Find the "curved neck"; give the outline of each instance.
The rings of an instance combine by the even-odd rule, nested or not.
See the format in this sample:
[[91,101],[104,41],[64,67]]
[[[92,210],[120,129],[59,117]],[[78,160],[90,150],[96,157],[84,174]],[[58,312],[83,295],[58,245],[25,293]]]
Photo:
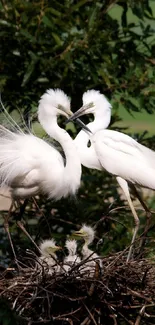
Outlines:
[[38,117],[42,126],[49,136],[53,138],[57,141],[59,142],[63,149],[66,157],[66,164],[63,169],[62,172],[60,181],[60,187],[63,191],[63,195],[59,197],[65,197],[69,195],[70,194],[75,194],[78,189],[80,185],[81,173],[81,162],[77,151],[74,142],[66,131],[58,126],[57,122],[57,118],[56,116],[52,116],[51,120],[48,116],[44,116],[40,113]]
[[[89,139],[91,142],[91,136],[86,133],[85,131],[81,130],[77,135],[74,141],[78,151],[82,165],[86,167],[100,170],[101,166],[97,156],[95,152],[95,150],[93,146],[88,147]],[[94,117],[94,121],[87,124],[87,126],[92,132],[94,134],[98,131],[107,128],[110,122],[111,114],[109,110],[105,116],[106,117],[99,115],[101,114],[95,114]]]
[[88,248],[88,243],[87,245],[86,241],[82,248],[82,254],[85,258],[89,256],[94,252]]
[[69,256],[74,256],[76,253],[76,249],[70,249],[69,251],[68,249]]

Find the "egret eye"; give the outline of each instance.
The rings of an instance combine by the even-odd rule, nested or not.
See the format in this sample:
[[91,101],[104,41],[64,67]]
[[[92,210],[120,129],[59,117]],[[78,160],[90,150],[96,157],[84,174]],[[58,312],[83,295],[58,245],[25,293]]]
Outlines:
[[65,110],[65,109],[62,105],[58,104],[58,109],[60,109]]
[[67,112],[67,109],[63,106],[59,104],[58,105],[58,109],[63,111]]

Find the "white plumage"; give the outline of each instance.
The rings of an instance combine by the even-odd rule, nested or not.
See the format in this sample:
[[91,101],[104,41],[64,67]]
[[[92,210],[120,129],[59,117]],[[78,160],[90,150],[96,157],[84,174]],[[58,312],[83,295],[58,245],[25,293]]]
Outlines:
[[[83,105],[69,120],[73,120],[83,115],[92,113],[94,116],[94,121],[87,125],[93,134],[87,133],[81,130],[74,141],[76,145],[82,164],[89,168],[94,168],[100,170],[104,168],[110,173],[116,176],[116,178],[124,193],[133,214],[136,225],[131,244],[127,260],[128,261],[131,256],[132,248],[139,226],[139,219],[131,200],[127,182],[133,185],[138,185],[155,190],[155,152],[140,144],[129,136],[119,132],[110,130],[105,130],[109,124],[111,116],[111,106],[102,94],[94,90],[90,90],[83,94]],[[88,146],[89,139],[91,141],[91,145],[89,148]]]
[[66,165],[60,153],[52,146],[32,134],[25,134],[21,132],[12,132],[0,125],[0,180],[1,186],[9,185],[11,189],[13,197],[18,198],[25,198],[41,192],[56,200],[69,195],[75,194],[80,185],[81,171],[81,164],[75,145],[67,132],[58,126],[57,121],[57,115],[63,115],[68,118],[71,115],[69,98],[61,90],[57,89],[56,90],[50,89],[40,99],[38,110],[38,117],[41,124],[49,136],[52,137],[60,143],[66,156]]
[[84,224],[80,230],[73,233],[73,235],[80,239],[84,239],[84,244],[82,247],[82,251],[81,251],[83,259],[84,260],[88,259],[88,261],[83,264],[85,265],[82,265],[80,271],[86,275],[88,276],[89,273],[89,276],[94,276],[95,269],[96,265],[96,262],[99,263],[101,270],[102,268],[102,262],[97,253],[96,254],[93,250],[89,249],[89,244],[90,246],[93,242],[95,235],[95,230],[90,226]]
[[[83,94],[83,107],[82,107],[69,119],[71,120],[75,119],[77,115],[80,116],[87,114],[93,114],[95,118],[96,119],[92,122],[88,123],[87,126],[91,131],[94,135],[98,130],[101,130],[107,128],[110,122],[111,116],[111,106],[104,95],[103,95],[98,91],[92,90],[88,90],[87,92]],[[85,132],[84,130],[81,130],[77,135],[75,139],[74,138],[74,142],[78,151],[82,165],[86,167],[101,170],[102,168],[101,164],[96,154],[94,146],[88,146],[88,143],[90,139],[90,134]],[[94,104],[94,100],[96,100],[96,105]],[[96,106],[97,104],[97,108],[96,110]]]
[[[30,133],[27,134],[23,133],[18,127],[16,132],[13,132],[0,125],[0,186],[5,187],[6,185],[10,187],[13,199],[24,199],[39,193],[43,193],[53,200],[57,200],[70,195],[75,195],[80,185],[81,173],[81,164],[80,159],[73,141],[67,132],[58,126],[57,121],[58,115],[62,115],[68,118],[72,113],[70,110],[70,100],[62,90],[58,89],[49,89],[44,93],[39,102],[38,111],[38,118],[42,126],[48,135],[60,143],[64,152],[66,158],[66,162],[57,149],[50,145],[46,142]],[[8,220],[11,209],[5,219],[4,225],[7,232],[15,259],[16,259],[16,256],[9,231]],[[26,231],[22,225],[22,229],[26,232]]]
[[65,247],[66,247],[68,251],[68,255],[64,258],[64,262],[63,267],[65,270],[66,271],[68,272],[72,267],[73,266],[79,263],[80,263],[81,259],[80,258],[77,254],[77,241],[73,239],[72,241],[72,239],[68,239],[67,241],[66,239]]
[[114,175],[119,176],[131,183],[146,187],[155,190],[155,153],[127,135],[116,131],[106,130],[101,130],[96,133],[93,138],[93,144],[95,147],[96,152],[103,167],[109,172]]
[[41,262],[45,269],[46,271],[46,266],[48,266],[48,274],[59,273],[60,271],[60,267],[57,263],[57,257],[55,253],[57,251],[61,249],[61,247],[56,245],[56,243],[54,239],[48,239],[50,240],[45,240],[41,243],[39,247],[41,252],[41,255],[39,259],[41,260]]

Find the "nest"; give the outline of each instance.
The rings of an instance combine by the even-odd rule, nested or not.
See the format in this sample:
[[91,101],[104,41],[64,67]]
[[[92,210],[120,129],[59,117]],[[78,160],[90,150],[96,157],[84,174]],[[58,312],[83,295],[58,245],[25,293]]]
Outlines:
[[132,325],[147,324],[155,324],[155,265],[150,261],[145,259],[141,260],[133,260],[126,264],[126,259],[125,254],[121,253],[116,254],[102,259],[103,265],[102,272],[97,261],[93,273],[89,274],[88,271],[84,272],[79,271],[83,265],[83,271],[86,262],[83,261],[77,265],[73,265],[68,273],[63,272],[58,274],[49,274],[47,268],[39,263],[37,259],[28,257],[25,258],[25,264],[19,262],[20,270],[12,269],[7,269],[2,272],[0,279],[0,296],[7,299],[11,307],[17,314],[20,320],[20,324],[45,324],[96,325],[123,325],[128,324]]

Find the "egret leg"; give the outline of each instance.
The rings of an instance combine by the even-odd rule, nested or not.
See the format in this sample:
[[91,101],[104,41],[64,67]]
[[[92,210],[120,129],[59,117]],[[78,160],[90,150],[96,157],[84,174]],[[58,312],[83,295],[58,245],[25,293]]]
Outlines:
[[132,212],[134,219],[135,223],[135,227],[132,239],[131,244],[127,258],[127,263],[130,259],[132,254],[133,247],[133,243],[134,244],[137,233],[139,229],[139,219],[135,209],[132,202],[129,191],[128,184],[125,180],[120,177],[116,177],[117,180],[124,193],[127,200],[130,208]]
[[144,209],[146,213],[147,221],[148,224],[149,222],[148,227],[150,224],[150,223],[152,215],[151,211],[149,209],[145,203],[142,199],[139,193],[136,188],[133,184],[131,184],[131,188],[133,189],[135,195],[138,199]]
[[9,219],[11,215],[12,210],[14,206],[14,200],[12,200],[8,213],[4,218],[4,227],[8,237],[10,243],[14,258],[15,261],[17,261],[17,259],[14,247],[10,233],[9,226]]
[[36,243],[35,243],[33,239],[27,231],[24,226],[22,222],[21,221],[17,221],[17,224],[19,227],[31,241],[40,253],[41,253],[40,249],[39,248]]
[[[31,241],[39,251],[40,253],[40,250],[38,246],[36,244],[33,239],[30,235],[25,228],[23,224],[19,219],[17,222],[18,227],[25,233],[25,234]],[[26,199],[25,199],[23,204],[21,204],[23,205],[19,204],[19,209],[20,209],[19,213],[20,219],[21,219],[25,211],[26,206],[28,202],[28,198]]]
[[146,213],[146,219],[147,217],[146,223],[142,237],[141,243],[140,246],[140,252],[138,253],[141,253],[142,249],[144,246],[146,241],[146,237],[150,227],[152,214],[151,212],[145,203],[142,199],[139,193],[134,185],[132,183],[131,187],[133,190],[135,195],[138,199],[144,209]]
[[48,221],[48,220],[43,212],[43,210],[42,212],[37,203],[37,202],[33,196],[32,199],[36,208],[39,212],[40,214],[41,212],[41,214],[45,220],[45,221],[47,224],[50,236],[51,237],[52,237],[52,233],[49,222]]

